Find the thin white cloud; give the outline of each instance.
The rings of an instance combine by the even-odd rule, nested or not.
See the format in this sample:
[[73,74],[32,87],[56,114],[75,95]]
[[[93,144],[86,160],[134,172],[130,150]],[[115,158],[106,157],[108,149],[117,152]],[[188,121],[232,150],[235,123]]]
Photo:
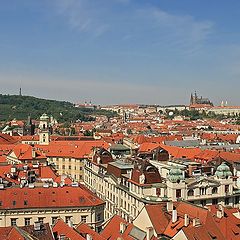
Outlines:
[[93,35],[98,36],[102,35],[104,33],[108,30],[108,24],[103,22],[101,19],[101,15],[102,11],[95,5],[93,5],[87,0],[56,0],[53,5],[55,10],[57,14],[66,18],[67,22],[72,29],[82,32],[89,33],[93,33]]
[[151,28],[156,34],[159,38],[154,41],[154,45],[167,45],[176,49],[183,50],[186,54],[187,50],[189,53],[197,51],[204,43],[209,37],[213,31],[214,23],[210,21],[201,20],[197,20],[193,17],[188,15],[180,15],[172,14],[155,7],[144,9],[139,9],[138,12],[139,17],[143,18],[152,24]]
[[[101,1],[79,0],[55,0],[54,5],[55,11],[61,16],[65,17],[67,22],[71,28],[82,32],[89,33],[95,36],[100,36],[110,32],[119,35],[119,39],[126,40],[126,36],[130,36],[129,41],[139,40],[149,34],[149,39],[157,44],[166,44],[181,48],[190,52],[196,51],[212,33],[214,24],[210,21],[201,20],[197,20],[193,17],[189,15],[181,15],[173,14],[153,6],[142,6],[139,4],[134,8],[128,8],[127,6],[130,2],[130,0],[109,0]],[[113,7],[118,4],[122,4],[126,5],[126,10],[123,12],[119,12]]]

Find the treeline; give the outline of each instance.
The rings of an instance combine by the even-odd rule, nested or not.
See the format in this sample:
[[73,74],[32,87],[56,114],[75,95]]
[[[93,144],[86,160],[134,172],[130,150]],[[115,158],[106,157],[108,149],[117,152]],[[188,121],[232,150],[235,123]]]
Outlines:
[[34,119],[38,119],[44,113],[51,115],[59,122],[74,122],[78,120],[83,121],[91,121],[95,119],[92,115],[104,115],[112,117],[114,113],[106,111],[97,110],[93,109],[77,108],[71,102],[42,99],[30,96],[8,95],[4,95],[0,94],[0,121],[7,121],[11,120],[15,118],[17,119],[26,120],[29,115]]

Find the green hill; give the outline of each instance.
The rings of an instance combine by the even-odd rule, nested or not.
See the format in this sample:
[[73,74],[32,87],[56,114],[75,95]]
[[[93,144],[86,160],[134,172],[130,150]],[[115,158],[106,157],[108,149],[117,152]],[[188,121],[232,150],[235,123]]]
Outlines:
[[74,122],[78,119],[85,121],[90,121],[94,119],[91,115],[106,115],[111,117],[115,114],[108,111],[104,111],[95,109],[77,108],[70,102],[42,99],[30,96],[10,95],[4,95],[0,94],[0,121],[6,121],[14,119],[14,118],[24,120],[30,115],[33,119],[37,119],[44,113],[51,115],[55,118],[60,122]]

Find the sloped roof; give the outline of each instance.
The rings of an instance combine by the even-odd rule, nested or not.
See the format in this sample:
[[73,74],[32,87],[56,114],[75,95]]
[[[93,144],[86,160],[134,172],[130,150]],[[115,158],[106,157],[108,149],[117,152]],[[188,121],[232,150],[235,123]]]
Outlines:
[[4,134],[0,133],[0,144],[13,144],[17,142],[19,140],[17,140],[13,137],[7,134]]
[[106,240],[106,238],[105,238],[98,233],[96,232],[88,226],[88,225],[84,223],[80,223],[76,228],[77,231],[82,235],[82,234],[84,235],[88,234],[91,235],[92,239],[93,240]]
[[153,205],[146,205],[145,207],[153,226],[155,230],[158,235],[163,233],[167,227],[171,217],[165,210],[165,203],[159,203],[161,204]]
[[53,231],[55,234],[56,232],[58,236],[62,234],[66,236],[68,238],[72,240],[82,240],[86,239],[84,238],[73,228],[69,226],[61,219],[58,219],[54,225],[53,227]]
[[[47,188],[39,187],[31,189],[27,188],[22,189],[20,188],[9,188],[2,190],[1,189],[0,200],[2,203],[0,209],[11,209],[44,208],[73,207],[96,206],[104,204],[104,202],[96,196],[90,192],[81,187],[63,186],[65,187],[59,187],[55,188],[51,187]],[[27,201],[27,205],[24,204],[24,201]]]

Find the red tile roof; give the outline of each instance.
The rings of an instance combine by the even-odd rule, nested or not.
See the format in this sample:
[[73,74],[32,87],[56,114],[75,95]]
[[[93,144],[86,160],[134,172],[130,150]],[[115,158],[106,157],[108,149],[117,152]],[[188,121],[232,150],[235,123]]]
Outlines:
[[19,141],[17,140],[13,137],[7,134],[4,134],[0,133],[0,144],[15,144],[15,143]]
[[105,238],[98,233],[96,232],[92,229],[86,224],[84,223],[80,223],[76,228],[76,229],[82,236],[86,236],[86,234],[87,234],[91,235],[92,239],[93,240],[106,240],[106,238]]
[[82,240],[86,239],[82,237],[75,229],[71,227],[67,224],[61,219],[58,219],[56,223],[54,224],[53,228],[53,232],[57,234],[57,236],[63,235],[71,240]]
[[162,234],[165,230],[167,228],[168,224],[171,219],[171,216],[164,211],[164,208],[166,204],[164,203],[165,204],[150,205],[146,205],[145,207],[154,228],[157,234]]
[[[44,159],[46,160],[46,156],[44,155],[39,151],[35,149],[30,145],[26,144],[19,144],[15,146],[12,151],[16,156],[18,160],[25,161],[37,160]],[[34,158],[32,153],[33,151],[34,150],[36,154]]]
[[[39,187],[31,189],[29,188],[9,188],[2,190],[1,189],[0,200],[2,203],[0,209],[18,209],[25,208],[23,209],[30,208],[50,208],[54,207],[58,208],[65,207],[75,207],[94,206],[103,205],[104,203],[103,201],[89,191],[88,191],[81,187],[76,187],[66,186],[64,187],[59,187],[55,188],[51,187],[47,188]],[[27,201],[27,205],[24,204],[24,201]]]
[[[128,223],[123,219],[120,216],[116,215],[112,217],[102,232],[101,235],[108,240],[115,240],[119,238],[125,240],[134,240],[134,238],[128,235],[132,228],[133,228],[133,224]],[[120,223],[123,223],[127,225],[127,227],[124,233],[120,233]]]

